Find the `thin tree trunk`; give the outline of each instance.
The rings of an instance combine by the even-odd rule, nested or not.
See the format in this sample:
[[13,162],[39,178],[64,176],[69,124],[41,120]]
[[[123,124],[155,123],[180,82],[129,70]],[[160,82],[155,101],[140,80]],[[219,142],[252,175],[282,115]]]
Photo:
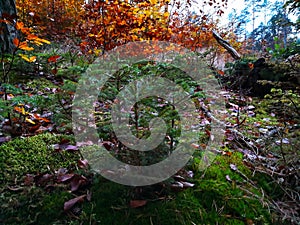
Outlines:
[[15,0],[0,0],[0,50],[2,54],[5,53],[12,53],[15,47],[13,44],[12,40],[16,37],[16,31],[14,26],[16,21],[17,16],[15,15],[17,14],[16,9]]

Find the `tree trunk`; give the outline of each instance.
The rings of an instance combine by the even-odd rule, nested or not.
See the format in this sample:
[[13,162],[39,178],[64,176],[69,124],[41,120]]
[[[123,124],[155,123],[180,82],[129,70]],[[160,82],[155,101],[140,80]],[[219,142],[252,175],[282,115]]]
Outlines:
[[12,53],[15,47],[13,44],[12,40],[16,37],[16,33],[15,24],[17,16],[15,15],[17,14],[16,9],[15,0],[0,0],[0,50],[2,54],[5,53]]

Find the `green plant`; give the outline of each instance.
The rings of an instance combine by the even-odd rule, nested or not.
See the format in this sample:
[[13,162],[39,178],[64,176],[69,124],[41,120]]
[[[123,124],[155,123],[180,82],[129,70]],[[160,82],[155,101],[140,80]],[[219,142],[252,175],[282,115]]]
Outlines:
[[[194,101],[194,105],[198,105],[198,110],[200,110],[198,101],[205,98],[205,94],[201,91],[197,89],[199,85],[189,76],[175,66],[165,63],[157,63],[150,61],[143,61],[132,65],[125,65],[108,80],[102,89],[98,99],[100,105],[95,112],[95,117],[99,135],[104,141],[114,143],[114,148],[110,149],[116,157],[123,161],[129,162],[141,165],[147,165],[159,162],[166,157],[177,147],[182,128],[181,127],[180,118],[172,101],[157,97],[148,97],[138,101],[133,106],[130,113],[129,125],[132,134],[139,138],[147,138],[150,136],[149,123],[153,118],[160,117],[165,121],[167,128],[165,141],[152,151],[144,152],[131,151],[130,149],[118,142],[111,125],[111,116],[108,112],[117,95],[121,91],[131,82],[147,76],[159,78],[164,78],[172,81],[181,87],[185,92],[190,94],[190,101]],[[132,85],[130,91],[133,95],[137,87]],[[90,77],[89,83],[93,82]]]
[[271,104],[269,102],[269,107],[268,107],[270,111],[278,115],[283,118],[288,118],[286,119],[292,118],[298,121],[300,120],[299,108],[300,106],[300,95],[296,91],[290,90],[285,90],[273,88],[270,94],[265,95],[265,99],[268,99]]

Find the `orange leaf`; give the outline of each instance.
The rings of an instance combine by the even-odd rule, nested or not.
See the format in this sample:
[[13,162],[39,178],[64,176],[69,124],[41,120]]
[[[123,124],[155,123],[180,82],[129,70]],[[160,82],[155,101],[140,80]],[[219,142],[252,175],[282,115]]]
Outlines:
[[17,22],[16,25],[16,29],[18,30],[22,30],[24,27],[24,23],[22,22]]
[[51,62],[55,62],[53,63],[57,62],[57,59],[61,57],[59,55],[55,55],[48,58],[48,60],[49,64]]
[[24,107],[16,107],[18,106],[14,107],[14,110],[17,112],[21,113],[22,115],[26,115],[26,113]]
[[10,24],[10,21],[9,21],[5,19],[0,19],[0,23]]
[[191,146],[192,147],[196,149],[199,149],[200,147],[198,144],[192,143]]
[[26,41],[20,43],[19,44],[18,48],[26,51],[30,51],[35,50],[33,49],[35,48],[31,47],[28,46]]
[[30,40],[34,40],[39,38],[37,36],[33,34],[29,34],[28,36],[27,34],[27,39]]
[[220,70],[218,70],[218,73],[223,76],[225,74],[224,71]]
[[29,114],[37,120],[41,121],[42,119],[43,122],[50,123],[50,120],[47,119],[39,116],[38,114]]
[[20,42],[18,38],[14,38],[13,40],[13,44],[17,47],[19,46]]

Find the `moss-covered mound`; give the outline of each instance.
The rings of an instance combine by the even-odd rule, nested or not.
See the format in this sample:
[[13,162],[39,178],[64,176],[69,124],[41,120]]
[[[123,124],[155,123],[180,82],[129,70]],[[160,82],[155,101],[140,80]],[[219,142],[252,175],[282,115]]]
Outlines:
[[55,150],[54,145],[59,144],[63,141],[64,142],[69,142],[72,138],[69,136],[58,135],[54,135],[47,133],[27,138],[17,138],[11,141],[0,146],[0,167],[2,171],[0,175],[0,183],[4,185],[8,183],[15,182],[22,179],[26,174],[51,173],[56,170],[62,167],[69,168],[77,164],[77,161],[79,157],[77,153],[60,150]]

